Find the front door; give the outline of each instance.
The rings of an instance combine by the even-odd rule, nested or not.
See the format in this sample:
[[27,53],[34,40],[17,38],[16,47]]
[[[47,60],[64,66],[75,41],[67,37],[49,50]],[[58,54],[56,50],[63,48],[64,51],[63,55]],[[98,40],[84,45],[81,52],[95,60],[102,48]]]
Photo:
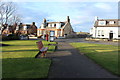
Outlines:
[[109,39],[113,39],[113,33],[109,33]]
[[54,41],[55,37],[55,31],[50,31],[49,39],[50,41]]
[[50,31],[50,36],[55,36],[55,31]]

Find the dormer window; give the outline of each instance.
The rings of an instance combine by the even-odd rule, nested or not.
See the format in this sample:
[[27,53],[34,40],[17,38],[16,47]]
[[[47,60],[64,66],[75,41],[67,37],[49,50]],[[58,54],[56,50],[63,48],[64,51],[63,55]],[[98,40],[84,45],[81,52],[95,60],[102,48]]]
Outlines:
[[103,26],[106,25],[106,21],[99,21],[98,24],[99,25]]
[[115,24],[115,21],[110,21],[109,24]]
[[52,27],[52,24],[48,24],[48,27]]
[[50,24],[50,27],[52,27],[52,24]]
[[56,24],[54,24],[54,27],[56,27]]

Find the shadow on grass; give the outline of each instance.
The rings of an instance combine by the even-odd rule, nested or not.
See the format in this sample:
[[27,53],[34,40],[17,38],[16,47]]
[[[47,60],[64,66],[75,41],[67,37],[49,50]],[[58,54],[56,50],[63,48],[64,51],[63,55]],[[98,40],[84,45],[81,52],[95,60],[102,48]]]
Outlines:
[[[1,52],[20,52],[33,51],[40,51],[37,49],[32,49],[34,50],[30,49],[32,50],[16,50],[8,51],[10,50],[4,51]],[[48,51],[54,51],[54,49],[48,49]]]
[[10,46],[12,45],[5,44],[1,44],[0,42],[0,47],[6,46]]
[[32,50],[18,50],[8,51],[10,50],[6,51],[1,51],[4,52],[20,52],[31,51],[39,51],[34,49]]
[[[14,46],[37,46],[37,44],[33,45],[11,45]],[[44,46],[48,46],[48,44],[44,44]]]

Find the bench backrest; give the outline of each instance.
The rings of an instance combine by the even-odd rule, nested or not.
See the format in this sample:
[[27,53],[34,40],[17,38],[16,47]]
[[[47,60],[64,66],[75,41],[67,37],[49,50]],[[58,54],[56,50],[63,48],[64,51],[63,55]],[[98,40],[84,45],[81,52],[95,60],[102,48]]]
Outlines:
[[37,44],[39,51],[43,46],[43,45],[42,41],[39,41],[35,43]]

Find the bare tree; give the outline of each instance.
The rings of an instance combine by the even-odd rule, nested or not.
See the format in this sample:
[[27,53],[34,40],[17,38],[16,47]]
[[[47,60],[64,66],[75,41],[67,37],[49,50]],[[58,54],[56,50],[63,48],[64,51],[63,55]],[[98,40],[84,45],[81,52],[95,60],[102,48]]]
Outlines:
[[[20,17],[17,13],[16,15],[16,9],[17,11],[16,6],[13,2],[4,2],[0,1],[0,25],[8,24],[9,26],[11,24],[12,25],[21,21]],[[5,26],[3,26],[2,31],[5,29]]]
[[8,21],[12,16],[16,9],[14,4],[11,2],[2,2],[0,8],[0,13],[1,17],[0,15],[1,19],[2,22],[0,23],[4,24],[8,24]]
[[1,0],[0,3],[0,22],[1,26],[4,22],[3,23],[4,17],[4,12],[5,14],[4,9],[5,2],[4,4]]
[[14,14],[9,20],[9,24],[12,25],[13,24],[17,24],[21,23],[21,16],[18,14]]

